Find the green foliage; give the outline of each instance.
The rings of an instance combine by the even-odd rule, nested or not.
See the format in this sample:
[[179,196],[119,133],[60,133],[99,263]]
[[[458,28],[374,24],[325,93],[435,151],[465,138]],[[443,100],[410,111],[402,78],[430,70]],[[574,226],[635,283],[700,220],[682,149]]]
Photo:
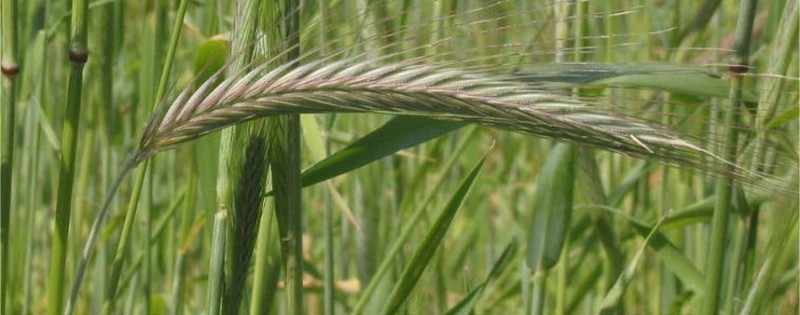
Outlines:
[[[5,1],[0,6],[3,77],[0,116],[0,314],[61,313],[78,269],[86,272],[73,300],[76,313],[325,313],[491,314],[552,313],[698,314],[710,293],[719,296],[719,305],[704,305],[711,313],[797,314],[798,222],[798,7],[796,1],[760,1],[749,11],[737,1],[546,1],[366,0],[308,1],[297,11],[283,1],[71,1],[75,9],[59,1]],[[733,40],[737,28],[752,30],[749,56]],[[259,134],[250,131],[262,118],[288,114],[293,120],[277,120]],[[90,52],[85,68],[68,61],[69,47]],[[224,212],[221,206],[237,202],[262,211]],[[732,75],[732,60],[748,61],[747,76]],[[741,10],[754,16],[752,27],[736,20]],[[243,158],[251,155],[269,159],[270,166]],[[134,178],[115,178],[135,164]],[[713,220],[716,248],[709,250]],[[242,33],[240,16],[252,19]],[[213,132],[227,128],[236,139]],[[235,2],[251,8],[237,11]],[[20,73],[7,73],[16,63]]]

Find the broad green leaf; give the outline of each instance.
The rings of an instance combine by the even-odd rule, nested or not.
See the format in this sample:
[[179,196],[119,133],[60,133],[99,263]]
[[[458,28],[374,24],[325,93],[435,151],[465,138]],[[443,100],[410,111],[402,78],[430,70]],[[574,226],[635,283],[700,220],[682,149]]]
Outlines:
[[351,171],[374,161],[392,154],[398,151],[423,143],[466,125],[460,122],[439,121],[421,117],[399,116],[392,119],[382,126],[369,134],[357,140],[345,148],[333,154],[305,170],[302,175],[302,186],[306,187]]
[[556,264],[561,254],[562,249],[569,227],[573,201],[574,179],[574,162],[575,150],[573,145],[558,143],[552,148],[540,173],[536,190],[531,228],[529,236],[527,262],[529,267],[534,271],[549,269]]
[[651,240],[658,230],[664,219],[663,216],[652,230],[651,229],[644,242],[623,272],[618,278],[613,287],[609,291],[603,299],[600,314],[611,314],[617,305],[622,302],[622,297],[626,288],[632,279],[636,270],[638,263]]
[[381,312],[383,314],[395,314],[406,300],[425,269],[435,255],[434,254],[441,244],[447,231],[453,219],[472,187],[485,161],[485,156],[476,164],[466,178],[462,181],[457,190],[445,206],[417,249],[410,261],[405,267],[400,277],[399,281],[395,286]]

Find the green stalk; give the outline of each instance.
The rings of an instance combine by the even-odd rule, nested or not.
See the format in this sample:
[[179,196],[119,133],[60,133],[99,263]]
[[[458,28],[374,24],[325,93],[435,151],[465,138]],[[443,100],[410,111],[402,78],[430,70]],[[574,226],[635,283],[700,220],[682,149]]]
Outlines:
[[[234,127],[225,133],[224,146],[220,147],[221,157],[219,163],[220,173],[219,182],[228,184],[219,186],[219,203],[226,206],[219,209],[229,209],[230,220],[228,226],[227,251],[224,295],[222,299],[222,313],[227,314],[238,313],[242,298],[242,293],[246,284],[250,260],[257,239],[260,217],[263,212],[263,196],[266,184],[268,165],[266,150],[267,144],[267,129],[263,121]],[[255,52],[254,45],[262,4],[262,0],[244,0],[236,2],[236,19],[231,46],[231,55],[236,57],[228,71],[228,75],[232,76],[248,67],[252,60]],[[281,38],[269,36],[267,47],[280,47]],[[265,21],[271,25],[275,25],[277,21]],[[281,17],[273,15],[268,18],[278,19]]]
[[[728,71],[733,75],[730,81],[730,105],[725,114],[723,126],[724,130],[720,133],[725,136],[721,156],[728,161],[736,161],[738,135],[736,129],[739,124],[739,113],[743,106],[743,74],[747,72],[749,57],[749,48],[757,0],[741,0],[736,33],[735,58]],[[734,179],[726,177],[720,177],[715,184],[716,201],[712,221],[712,233],[708,252],[709,256],[706,267],[706,274],[707,290],[703,307],[703,314],[718,314],[722,285],[722,274],[726,248],[725,244],[730,214],[732,190],[734,186]],[[733,171],[734,167],[729,164],[728,169]]]
[[299,120],[299,115],[289,115],[274,119],[271,123],[273,144],[270,148],[271,152],[272,178],[275,195],[275,203],[281,242],[282,257],[285,274],[286,301],[290,314],[303,314],[302,283],[303,265],[302,248],[302,218],[300,194],[301,184],[300,180],[299,139],[300,135]]
[[52,315],[58,314],[62,310],[64,302],[64,270],[66,263],[66,255],[72,206],[74,172],[81,105],[83,70],[88,58],[86,39],[87,39],[88,1],[84,0],[74,0],[72,4],[69,52],[69,60],[71,64],[67,95],[66,111],[62,134],[58,187],[55,216],[55,229],[52,242],[49,280],[48,289],[48,313]]
[[[91,250],[96,238],[101,224],[109,209],[111,197],[124,176],[134,165],[135,160],[129,160],[118,176],[116,182],[108,193],[107,199],[98,213],[92,226],[90,233],[83,250],[83,255],[80,262],[72,288],[69,304],[65,310],[65,314],[71,314],[82,280],[82,276],[88,264],[88,260],[91,255]],[[188,4],[188,0],[182,0],[179,6],[166,59],[155,99],[159,100],[164,96],[167,86],[167,82],[173,63],[178,40],[181,32],[184,17]],[[149,163],[145,163],[140,170],[132,194],[135,198],[131,199],[128,207],[129,212],[125,219],[124,225],[132,225],[139,198]],[[115,260],[119,256],[120,263],[113,265],[112,268],[121,268],[127,242],[129,230],[121,235],[118,249],[124,249],[115,255]],[[113,311],[114,295],[107,295],[104,304],[104,310]],[[109,280],[108,291],[115,292],[118,282],[118,276]],[[49,295],[51,302],[50,314],[54,314],[58,310],[53,308],[54,295]],[[119,275],[121,271],[112,269],[111,274]],[[67,143],[62,140],[62,149]],[[51,269],[59,268],[51,264]],[[63,267],[60,267],[60,272],[63,272]],[[58,191],[61,192],[61,184]],[[53,276],[51,274],[51,284]]]
[[[390,246],[387,252],[383,254],[384,257],[367,285],[363,290],[351,314],[358,315],[362,314],[385,275],[389,272],[392,265],[396,260],[391,258],[397,257],[405,245],[406,240],[410,237],[426,213],[425,211],[430,203],[434,201],[435,190],[425,196],[414,210],[408,220]],[[440,187],[445,183],[447,172],[451,170],[466,147],[473,140],[476,133],[476,129],[472,128],[464,137],[441,168],[444,172],[440,175],[436,181],[431,187]]]
[[177,315],[181,313],[183,306],[184,280],[186,273],[186,257],[190,251],[191,231],[192,221],[197,204],[198,195],[197,194],[197,186],[198,179],[197,173],[198,169],[196,156],[197,156],[196,144],[191,144],[188,151],[190,153],[185,157],[191,160],[186,188],[186,202],[184,206],[178,233],[180,240],[180,246],[176,254],[174,265],[172,287],[172,306],[170,314]]
[[[333,189],[331,184],[327,181],[326,188],[323,192],[324,212],[323,224],[324,238],[324,258],[323,315],[331,315],[335,314],[334,304],[335,292],[335,252],[333,222],[334,218],[333,207],[331,203],[331,196]],[[325,54],[326,35],[328,14],[326,1],[322,0],[318,0],[320,20],[320,27],[321,31],[319,37],[320,54]],[[325,154],[330,154],[330,137],[327,137],[325,145]],[[329,125],[328,132],[332,131],[333,127]]]
[[0,69],[3,75],[2,84],[2,91],[0,95],[2,110],[0,121],[2,136],[0,147],[0,183],[0,313],[5,313],[6,309],[7,291],[9,281],[8,277],[9,255],[10,216],[11,198],[13,192],[12,179],[16,101],[16,76],[19,72],[19,66],[16,59],[17,25],[17,1],[11,0],[3,0],[0,4],[2,19],[1,31],[2,37],[2,57]]
[[569,269],[569,247],[571,244],[571,236],[568,232],[564,241],[564,249],[561,254],[562,254],[559,260],[560,262],[556,270],[557,274],[556,294],[553,314],[562,315],[567,314],[566,310],[567,304],[567,287],[569,286],[568,281],[570,280]]
[[124,259],[127,253],[127,247],[128,241],[133,224],[135,215],[138,208],[138,203],[149,163],[149,161],[144,163],[138,171],[130,201],[128,205],[123,226],[115,255],[111,264],[109,280],[103,304],[103,314],[112,314],[114,311],[114,301],[116,296],[116,292]]
[[544,307],[546,295],[545,292],[545,288],[547,280],[547,269],[541,269],[533,273],[533,287],[531,301],[531,315],[540,315],[544,314]]
[[207,302],[206,313],[210,315],[220,314],[222,294],[223,267],[225,252],[225,236],[226,238],[225,228],[227,217],[227,212],[219,211],[214,217],[212,248],[210,267],[208,281]]
[[256,252],[255,253],[256,258],[254,270],[252,295],[250,307],[250,314],[268,314],[273,303],[276,288],[280,273],[280,265],[278,259],[274,259],[276,255],[274,253],[272,245],[273,239],[273,231],[272,230],[274,217],[272,212],[263,212],[259,226]]
[[[272,173],[272,183],[275,193],[275,208],[281,242],[282,257],[285,274],[286,302],[289,314],[303,314],[303,288],[302,283],[303,267],[302,244],[302,220],[300,166],[300,122],[299,115],[293,114],[274,118],[270,121],[271,143],[269,150],[269,156]],[[283,5],[283,17],[286,40],[286,47],[290,50],[287,56],[288,61],[299,57],[299,0],[284,0]]]

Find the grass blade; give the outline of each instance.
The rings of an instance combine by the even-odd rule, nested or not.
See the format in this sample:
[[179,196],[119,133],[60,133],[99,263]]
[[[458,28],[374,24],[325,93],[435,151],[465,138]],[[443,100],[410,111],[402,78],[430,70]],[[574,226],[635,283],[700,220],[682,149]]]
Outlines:
[[[472,129],[466,137],[464,137],[445,163],[441,167],[442,173],[432,187],[437,188],[428,193],[414,210],[407,223],[385,253],[382,261],[372,276],[370,281],[362,292],[352,312],[353,315],[358,315],[363,313],[385,275],[389,272],[392,265],[399,255],[407,239],[412,235],[414,228],[422,219],[428,206],[433,199],[435,194],[443,186],[447,173],[455,171],[454,166],[457,161],[469,144],[474,139],[475,129]],[[427,166],[423,165],[414,176],[419,178],[427,174],[426,170]],[[409,202],[403,200],[403,208]]]
[[528,248],[527,261],[529,268],[535,272],[552,268],[558,261],[561,254],[562,248],[569,229],[572,209],[574,181],[574,164],[575,148],[571,145],[559,143],[554,145],[540,173],[535,197],[530,234],[528,241]]
[[501,272],[505,270],[516,254],[517,248],[517,240],[512,240],[504,250],[500,256],[493,265],[491,270],[484,281],[476,287],[464,298],[458,304],[447,311],[446,315],[468,315],[473,313],[473,310],[478,301],[482,298],[486,290],[490,288],[495,280],[500,276]]
[[399,281],[395,286],[383,309],[380,313],[385,314],[395,314],[399,309],[408,297],[428,264],[431,260],[442,241],[454,217],[470,190],[485,161],[485,156],[475,166],[466,178],[462,182],[457,190],[448,202],[416,251],[410,261],[406,266],[401,276]]
[[603,299],[600,314],[604,315],[613,313],[617,305],[622,302],[622,297],[628,285],[631,281],[633,277],[639,262],[653,236],[656,234],[661,225],[664,220],[663,216],[653,228],[645,239],[642,245],[633,257],[626,268],[618,278],[612,288]]
[[387,123],[363,137],[350,144],[345,148],[331,155],[303,171],[302,178],[303,186],[306,187],[354,170],[369,163],[404,149],[423,143],[466,125],[459,122],[439,121],[422,117],[400,116],[391,119]]
[[206,314],[213,315],[220,314],[223,294],[224,278],[222,274],[224,271],[225,241],[226,235],[225,231],[227,216],[227,212],[219,212],[215,215],[213,227],[213,237],[211,259],[208,277],[208,286],[207,295]]

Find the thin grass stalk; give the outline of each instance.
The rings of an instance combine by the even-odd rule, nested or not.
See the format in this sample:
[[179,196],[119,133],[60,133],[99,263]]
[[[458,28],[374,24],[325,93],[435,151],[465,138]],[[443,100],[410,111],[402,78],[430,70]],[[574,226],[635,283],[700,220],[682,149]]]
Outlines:
[[[769,65],[768,72],[783,77],[787,76],[793,57],[797,53],[798,35],[800,24],[797,12],[798,6],[797,1],[787,1],[782,9],[784,13],[780,20],[781,27],[774,41]],[[755,154],[751,168],[757,171],[766,166],[763,164],[767,149],[765,148],[768,138],[769,123],[774,117],[777,111],[780,100],[785,94],[780,92],[785,90],[786,80],[780,79],[766,80],[767,84],[764,91],[760,96],[757,112],[757,118],[755,122],[757,130],[764,130],[757,135]]]
[[[784,12],[780,20],[780,28],[776,36],[773,40],[773,45],[775,45],[770,56],[768,73],[772,73],[785,77],[788,73],[793,58],[796,54],[796,50],[799,38],[800,26],[800,14],[798,14],[798,1],[786,1],[782,10]],[[779,92],[785,90],[785,80],[766,80],[765,89],[761,96],[757,113],[756,125],[758,130],[771,129],[767,126],[774,117],[784,93]],[[754,271],[759,223],[759,219],[761,212],[761,205],[755,205],[748,219],[748,233],[744,263],[744,270],[742,274],[741,289],[752,287],[751,282],[754,278]],[[755,152],[751,169],[758,171],[769,167],[765,162],[766,155],[767,131],[762,131],[756,137]]]
[[141,191],[147,172],[148,161],[140,168],[137,174],[131,197],[131,202],[128,204],[125,219],[116,251],[110,267],[110,271],[109,280],[103,304],[103,314],[110,314],[114,313],[116,293],[124,259],[127,254],[127,246],[129,237],[133,226],[134,220],[129,218],[134,218],[138,208]]
[[255,256],[256,256],[254,269],[252,291],[250,309],[250,314],[268,314],[272,308],[273,303],[278,281],[280,277],[280,261],[277,257],[273,248],[274,241],[272,227],[273,229],[273,212],[267,211],[262,213],[259,226],[258,237],[256,244]]
[[[144,250],[143,266],[140,271],[143,280],[140,285],[142,300],[141,308],[146,312],[151,312],[153,292],[153,272],[154,254],[149,241],[153,232],[153,220],[155,208],[154,195],[156,175],[158,171],[158,166],[165,163],[158,163],[153,159],[145,170],[145,183],[143,195],[144,228],[142,232],[145,236],[140,239],[140,243]],[[144,57],[146,65],[152,67],[148,73],[153,76],[143,76],[147,81],[143,84],[149,88],[153,86],[152,81],[156,76],[163,62],[170,62],[163,55],[164,48],[169,46],[166,42],[168,34],[170,8],[173,1],[158,1],[153,3],[154,24],[152,36],[152,50]],[[166,90],[160,94],[156,89],[155,94],[142,98],[145,102],[140,103],[144,107],[150,104],[158,104],[165,94]],[[169,71],[167,77],[162,79],[169,79]],[[135,215],[129,218],[134,220]],[[178,11],[177,16],[182,16]],[[162,69],[161,75],[165,74]]]
[[484,156],[461,181],[457,189],[442,208],[428,230],[411,258],[403,270],[382,308],[379,314],[397,314],[408,299],[421,276],[430,262],[430,257],[435,254],[441,246],[442,242],[452,223],[453,219],[463,204],[464,200],[469,194],[478,175],[484,164],[486,155]]
[[[419,222],[423,217],[428,206],[434,199],[435,194],[432,192],[425,196],[414,210],[408,220],[392,243],[384,254],[384,258],[376,270],[370,281],[362,291],[360,296],[351,314],[356,315],[362,314],[370,301],[372,296],[385,275],[389,272],[395,260],[394,259],[401,251],[407,239],[411,236]],[[475,136],[477,129],[471,129],[464,138],[458,145],[447,161],[442,165],[441,169],[447,171],[452,170],[458,158]],[[447,173],[442,173],[431,187],[440,187],[445,183]]]
[[147,176],[147,165],[150,162],[146,162],[136,175],[136,183],[131,194],[131,201],[128,205],[128,209],[125,218],[117,247],[117,250],[111,263],[111,267],[108,280],[108,284],[103,302],[103,314],[109,314],[114,312],[114,305],[116,300],[117,290],[117,285],[119,282],[119,277],[122,270],[122,266],[123,260],[126,255],[126,249],[131,230],[133,226],[133,220],[128,220],[136,215],[136,210],[139,206],[138,200],[141,194],[144,181],[143,177]]
[[[745,220],[746,216],[740,214],[743,211],[749,211],[741,208],[742,204],[730,205],[735,208],[737,212],[729,223],[729,228],[732,239],[729,246],[728,253],[728,260],[734,262],[726,267],[726,278],[722,282],[724,285],[721,294],[721,299],[726,302],[721,305],[721,312],[728,314],[736,313],[735,305],[734,301],[738,300],[741,290],[743,271],[744,266],[746,262],[746,250],[748,235],[748,226]],[[734,191],[732,198],[736,199],[739,192]]]
[[[120,36],[114,17],[117,4],[109,4],[97,9],[98,13],[94,16],[96,25],[105,31],[96,33],[94,42],[95,46],[99,46],[99,61],[97,67],[98,80],[94,81],[97,88],[97,103],[101,105],[94,110],[95,124],[91,130],[97,133],[97,139],[87,138],[98,147],[88,152],[84,156],[83,172],[87,178],[95,174],[91,163],[97,163],[97,154],[96,150],[102,152],[99,160],[102,177],[96,182],[97,187],[109,187],[114,179],[115,172],[120,172],[117,168],[117,154],[111,150],[105,149],[105,145],[113,143],[114,134],[119,124],[118,116],[114,115],[114,85],[115,79],[114,62],[119,53],[115,48],[116,36]],[[106,290],[108,265],[104,263],[99,263],[94,265],[91,288],[91,314],[101,314]],[[98,255],[105,263],[110,246],[101,245]],[[101,196],[101,190],[97,189],[97,195]],[[87,210],[87,215],[91,216],[92,212]],[[113,192],[106,192],[107,195]]]
[[72,205],[74,172],[82,97],[83,79],[83,70],[88,58],[87,43],[88,1],[84,0],[74,0],[72,4],[70,18],[70,41],[68,49],[70,68],[66,107],[61,142],[61,160],[59,166],[59,175],[55,217],[55,229],[52,242],[49,280],[48,285],[48,311],[49,315],[55,315],[62,311],[64,300],[64,271],[66,264],[66,255],[68,243],[70,221]]
[[301,186],[300,177],[299,148],[299,115],[292,115],[288,117],[280,117],[271,121],[271,137],[273,141],[270,147],[271,153],[270,157],[275,195],[275,204],[279,226],[285,279],[286,303],[289,314],[303,314],[303,295],[302,270],[303,266],[302,245],[302,217],[300,201],[300,190]]
[[0,312],[6,312],[9,281],[8,275],[9,261],[11,198],[13,191],[12,178],[14,147],[14,136],[16,125],[16,77],[20,70],[20,66],[17,62],[17,0],[3,0],[0,4],[0,14],[2,18],[0,34],[2,34],[2,57],[0,68],[3,76],[2,81],[2,91],[0,95],[2,110],[0,121],[1,135],[0,154]]
[[[26,207],[28,211],[25,229],[27,229],[27,234],[25,250],[25,263],[22,311],[23,314],[30,314],[34,283],[33,278],[34,270],[33,266],[34,250],[35,220],[35,210],[39,205],[39,199],[36,195],[37,190],[36,185],[40,182],[37,180],[38,174],[38,167],[39,157],[35,154],[30,160],[31,162],[27,171],[28,177],[29,175],[26,200]],[[40,144],[40,129],[33,126],[36,125],[32,123],[28,126],[27,137],[25,143],[29,144],[29,148],[30,152],[39,152]],[[35,122],[34,116],[35,110],[34,106],[29,106],[27,122]]]
[[[29,116],[26,120],[26,138],[22,141],[28,145],[24,151],[28,156],[22,155],[22,161],[29,161],[27,172],[27,194],[25,203],[27,211],[26,234],[27,243],[25,249],[24,278],[21,314],[31,314],[36,302],[33,297],[40,281],[34,281],[34,274],[40,272],[33,266],[39,253],[35,240],[35,235],[37,235],[35,214],[42,209],[41,198],[36,194],[40,191],[37,186],[42,183],[39,166],[43,158],[38,153],[43,144],[42,129],[38,124],[37,116],[41,110],[41,105],[46,101],[46,80],[37,80],[30,92],[31,100],[27,109]],[[45,78],[48,73],[45,45],[45,32],[40,30],[35,33],[35,41],[29,48],[29,57],[25,59],[30,66],[30,72]],[[48,11],[48,5],[44,4],[44,11]]]
[[[569,251],[572,240],[571,229],[568,229],[565,236],[562,252],[557,269],[556,289],[554,309],[554,314],[561,315],[567,314],[567,295],[570,278],[572,278],[569,272],[570,268],[570,258]],[[581,18],[577,18],[572,21],[572,29],[574,41],[572,45],[573,50],[572,61],[578,63],[584,62],[583,55],[579,51],[586,45],[585,34],[588,34],[587,23]],[[582,160],[590,161],[594,166],[595,164],[593,151],[584,148],[577,151],[578,157],[575,161],[574,167],[578,167]],[[588,10],[588,2],[579,2],[574,4],[574,15],[580,17],[585,15]],[[580,90],[576,88],[571,92],[575,95],[580,95]],[[565,24],[568,20],[568,17],[564,15]],[[602,182],[597,181],[595,185],[602,185]],[[572,204],[576,204],[575,199]],[[581,152],[589,154],[581,154]]]
[[[290,114],[272,119],[270,123],[270,139],[269,156],[272,173],[272,183],[275,193],[275,208],[281,242],[281,248],[285,277],[286,304],[289,314],[303,314],[303,282],[302,224],[300,150],[300,120],[298,114]],[[286,42],[289,50],[286,55],[287,60],[295,60],[300,54],[298,43],[300,31],[299,10],[300,4],[299,0],[276,0],[277,8],[283,8],[283,17]]]
[[198,200],[202,199],[202,195],[198,194],[199,178],[198,173],[200,168],[198,159],[202,159],[198,149],[199,145],[194,143],[189,146],[185,156],[190,161],[187,169],[188,177],[186,185],[186,201],[182,208],[181,219],[178,229],[179,244],[174,261],[174,265],[172,283],[172,290],[170,314],[173,315],[183,314],[184,308],[184,296],[186,292],[186,278],[189,274],[187,261],[194,245],[192,241],[197,239],[195,234],[192,228],[198,207]]
[[198,178],[197,174],[198,170],[196,158],[197,152],[195,145],[190,145],[188,157],[191,162],[190,163],[188,178],[186,185],[186,190],[187,198],[181,216],[179,227],[180,246],[175,258],[172,283],[171,315],[177,315],[182,313],[183,307],[184,281],[187,272],[186,267],[186,259],[191,249],[190,241],[192,240],[191,229],[197,204],[197,186]]
[[[243,291],[246,284],[250,260],[256,241],[260,217],[263,211],[263,196],[266,184],[268,164],[267,157],[267,129],[264,122],[255,122],[241,126],[237,126],[226,132],[220,150],[219,169],[226,168],[220,172],[218,188],[226,190],[219,193],[220,198],[231,198],[227,200],[220,200],[220,204],[227,204],[230,217],[229,221],[227,252],[224,296],[222,300],[222,313],[227,314],[238,313]],[[236,21],[231,46],[232,55],[238,56],[228,70],[228,75],[233,76],[247,69],[255,53],[254,40],[259,27],[259,17],[262,0],[248,0],[236,2]],[[272,49],[280,46],[280,38],[269,37],[266,45]],[[267,16],[278,21],[263,21],[267,25],[278,24],[280,16]]]
[[206,314],[213,315],[220,314],[224,285],[223,279],[225,248],[225,242],[226,234],[225,229],[227,218],[227,212],[220,211],[215,214],[214,219],[211,259],[209,268],[207,297]]
[[570,233],[567,233],[564,243],[564,248],[559,259],[560,263],[557,268],[556,288],[556,292],[553,311],[553,314],[560,315],[566,314],[568,285],[568,281],[570,280],[569,269],[569,264],[570,260],[569,249],[571,244],[572,238]]
[[545,308],[546,289],[547,275],[548,271],[545,269],[539,269],[533,273],[533,287],[531,295],[531,315],[542,315],[547,314],[544,312]]
[[[334,239],[335,235],[334,230],[334,218],[333,207],[331,203],[332,185],[328,182],[323,192],[324,211],[323,218],[324,248],[323,311],[323,315],[335,315],[334,305],[335,293],[335,264],[336,264]],[[320,29],[327,30],[327,21],[328,17],[326,0],[318,0],[320,20]],[[320,33],[320,54],[326,54],[324,47],[326,38],[324,31]],[[329,154],[331,143],[330,136],[325,141],[325,155]],[[329,134],[333,128],[328,128]]]
[[[722,157],[731,161],[736,161],[738,133],[735,127],[739,125],[739,118],[740,112],[743,107],[743,74],[748,71],[749,63],[749,52],[752,28],[757,6],[757,0],[741,0],[736,32],[735,59],[729,69],[731,76],[730,104],[725,113],[723,125],[724,129],[721,133],[725,140],[722,144]],[[732,191],[735,182],[733,178],[721,177],[716,180],[715,188],[716,200],[712,221],[712,229],[709,247],[709,255],[706,267],[707,286],[703,307],[703,314],[712,315],[718,313],[722,291],[722,273],[724,268],[726,247],[726,238],[728,231],[728,223],[731,218],[731,203]]]
[[334,229],[334,210],[331,201],[331,197],[333,186],[328,183],[324,193],[324,201],[325,205],[324,212],[324,242],[325,246],[324,251],[324,268],[323,309],[323,315],[334,315],[335,283],[335,268],[336,262],[335,258]]
[[[107,214],[110,206],[109,201],[115,192],[118,184],[114,184],[112,189],[107,193],[107,200],[98,212],[96,216],[88,238],[83,249],[83,254],[74,281],[70,298],[70,303],[65,310],[65,314],[71,314],[77,297],[78,291],[82,282],[82,276],[88,264],[88,261],[91,255],[91,250],[96,239],[101,223]],[[157,92],[155,96],[156,100],[163,98],[167,88],[169,75],[172,68],[178,41],[181,31],[186,10],[188,6],[188,0],[182,0],[179,5],[175,21],[173,25],[172,36],[170,40],[170,44],[162,71]],[[139,197],[141,191],[149,163],[144,163],[136,180],[132,194]],[[138,197],[129,201],[128,209],[133,212],[126,216],[124,225],[132,224],[135,214],[136,207],[138,204]],[[133,159],[128,161],[119,174],[117,181],[121,181],[122,177],[139,162]],[[116,291],[118,277],[110,279],[108,286],[108,291]],[[127,235],[121,235],[118,249],[127,247]],[[113,306],[114,300],[109,300],[109,295],[104,302],[104,311],[106,308],[106,303],[109,303],[108,310],[113,310]],[[121,271],[112,269],[111,274],[119,274]],[[126,250],[122,250],[121,256],[125,254]],[[121,269],[121,263],[115,267]],[[115,295],[110,297],[115,300]],[[51,302],[54,297],[50,296]]]

